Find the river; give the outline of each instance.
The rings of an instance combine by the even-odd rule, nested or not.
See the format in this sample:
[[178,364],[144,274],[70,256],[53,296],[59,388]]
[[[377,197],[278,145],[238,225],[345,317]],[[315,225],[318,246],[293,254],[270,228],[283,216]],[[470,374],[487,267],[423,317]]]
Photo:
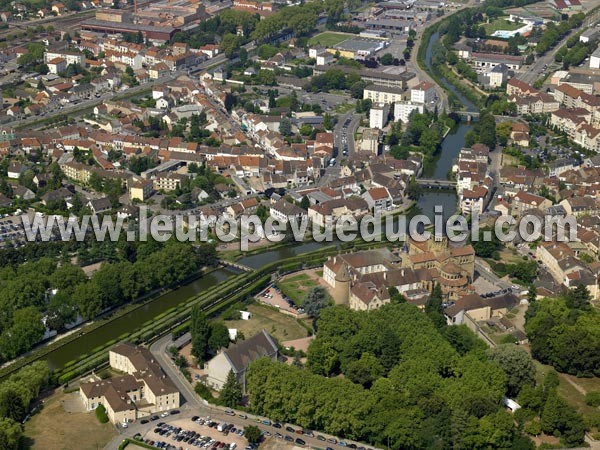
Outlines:
[[[95,348],[128,332],[134,330],[166,310],[177,305],[191,297],[216,285],[228,278],[236,272],[228,269],[218,269],[203,277],[170,292],[129,313],[110,322],[49,353],[46,358],[51,369],[61,368],[68,362],[90,352]],[[472,128],[470,124],[460,124],[455,131],[444,139],[433,177],[437,179],[446,179],[452,163],[464,145],[465,134]],[[239,263],[257,269],[268,263],[318,249],[323,246],[328,246],[332,243],[306,242],[295,246],[282,248],[242,258]],[[439,191],[425,191],[410,214],[421,213],[433,218],[434,206],[441,204],[444,208],[444,216],[448,217],[456,211],[456,196],[453,192]],[[447,88],[453,91],[469,111],[477,111],[477,107],[445,80],[442,80]],[[431,51],[435,42],[440,38],[436,32],[430,40],[427,50],[426,63],[431,65]]]

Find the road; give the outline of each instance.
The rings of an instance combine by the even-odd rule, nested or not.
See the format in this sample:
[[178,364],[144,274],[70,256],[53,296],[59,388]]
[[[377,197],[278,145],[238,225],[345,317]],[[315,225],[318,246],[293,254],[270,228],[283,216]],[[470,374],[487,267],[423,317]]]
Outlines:
[[512,284],[499,278],[489,267],[485,262],[477,258],[475,260],[475,271],[481,276],[491,283],[497,286],[499,290],[506,289],[510,289],[512,286]]
[[[238,428],[256,424],[262,431],[267,431],[274,435],[279,432],[284,435],[291,433],[285,431],[285,426],[289,425],[296,429],[302,428],[292,424],[286,424],[280,429],[259,423],[256,416],[248,415],[248,419],[244,419],[238,415],[232,416],[225,414],[225,408],[218,407],[207,404],[197,395],[190,384],[173,363],[167,353],[167,349],[172,343],[171,335],[168,334],[151,345],[150,350],[153,355],[180,392],[182,400],[181,414],[160,419],[167,423],[184,418],[190,418],[195,415],[203,417],[209,416],[216,421],[221,421],[234,424]],[[150,422],[142,425],[139,421],[129,425],[126,430],[119,427],[120,435],[114,438],[105,446],[105,450],[115,450],[125,437],[132,437],[137,433],[144,435],[155,427],[156,422]],[[347,447],[321,441],[314,437],[294,435],[294,438],[300,437],[310,446],[320,448],[327,446],[337,450],[348,450]],[[324,433],[315,432],[315,436],[321,435],[327,438],[333,437]],[[355,442],[358,446],[365,445],[355,441],[344,440],[348,443]]]
[[595,23],[600,15],[600,9],[585,18],[581,27],[572,30],[554,47],[543,55],[537,58],[535,62],[529,68],[526,72],[517,76],[518,79],[529,84],[533,84],[538,79],[542,77],[544,73],[554,61],[555,54],[565,45],[570,37]]

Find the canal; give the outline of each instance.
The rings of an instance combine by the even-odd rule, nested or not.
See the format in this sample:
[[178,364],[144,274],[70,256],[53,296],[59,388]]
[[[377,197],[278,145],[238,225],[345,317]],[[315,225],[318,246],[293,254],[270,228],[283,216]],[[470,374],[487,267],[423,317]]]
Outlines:
[[[119,318],[108,323],[49,353],[46,358],[51,369],[61,368],[68,362],[90,352],[95,348],[128,332],[134,330],[163,312],[224,281],[236,272],[228,269],[218,269],[186,285],[172,291]],[[434,173],[434,178],[445,180],[454,160],[464,145],[465,134],[473,127],[469,124],[462,123],[444,139],[441,150]],[[268,263],[315,250],[332,243],[306,242],[295,246],[282,248],[242,258],[239,263],[257,269]],[[424,191],[410,215],[418,213],[433,217],[435,205],[444,206],[444,216],[448,217],[455,212],[457,199],[453,192],[439,191]],[[452,86],[447,80],[442,79],[445,87],[455,93],[468,111],[477,111],[477,107]],[[431,55],[433,47],[439,39],[439,34],[435,33],[428,44],[426,58],[426,63],[431,66]]]

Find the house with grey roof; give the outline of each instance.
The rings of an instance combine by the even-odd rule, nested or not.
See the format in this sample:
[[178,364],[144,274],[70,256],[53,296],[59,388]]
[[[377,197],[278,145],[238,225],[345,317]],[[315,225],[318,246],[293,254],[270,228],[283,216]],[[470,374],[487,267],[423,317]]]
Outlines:
[[263,329],[261,332],[250,338],[232,345],[227,348],[220,351],[206,364],[207,376],[207,384],[212,388],[218,390],[222,389],[231,370],[235,374],[242,388],[243,393],[246,394],[246,373],[250,364],[255,361],[264,357],[269,358],[275,362],[278,358],[278,345],[274,338]]

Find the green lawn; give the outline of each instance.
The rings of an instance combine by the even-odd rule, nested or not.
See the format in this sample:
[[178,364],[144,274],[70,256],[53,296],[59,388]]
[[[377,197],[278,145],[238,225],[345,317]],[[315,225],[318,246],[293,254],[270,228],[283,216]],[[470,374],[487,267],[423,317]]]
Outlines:
[[332,47],[337,44],[351,37],[350,35],[342,33],[330,32],[324,32],[312,37],[309,41],[309,46],[316,45],[320,45],[326,47]]
[[318,283],[312,279],[306,274],[299,274],[285,279],[277,284],[284,295],[290,298],[296,305],[301,306],[307,292],[318,285]]
[[525,24],[519,23],[511,22],[503,18],[498,18],[490,23],[483,25],[486,31],[487,35],[491,35],[494,32],[498,30],[504,30],[511,31],[520,28]]

